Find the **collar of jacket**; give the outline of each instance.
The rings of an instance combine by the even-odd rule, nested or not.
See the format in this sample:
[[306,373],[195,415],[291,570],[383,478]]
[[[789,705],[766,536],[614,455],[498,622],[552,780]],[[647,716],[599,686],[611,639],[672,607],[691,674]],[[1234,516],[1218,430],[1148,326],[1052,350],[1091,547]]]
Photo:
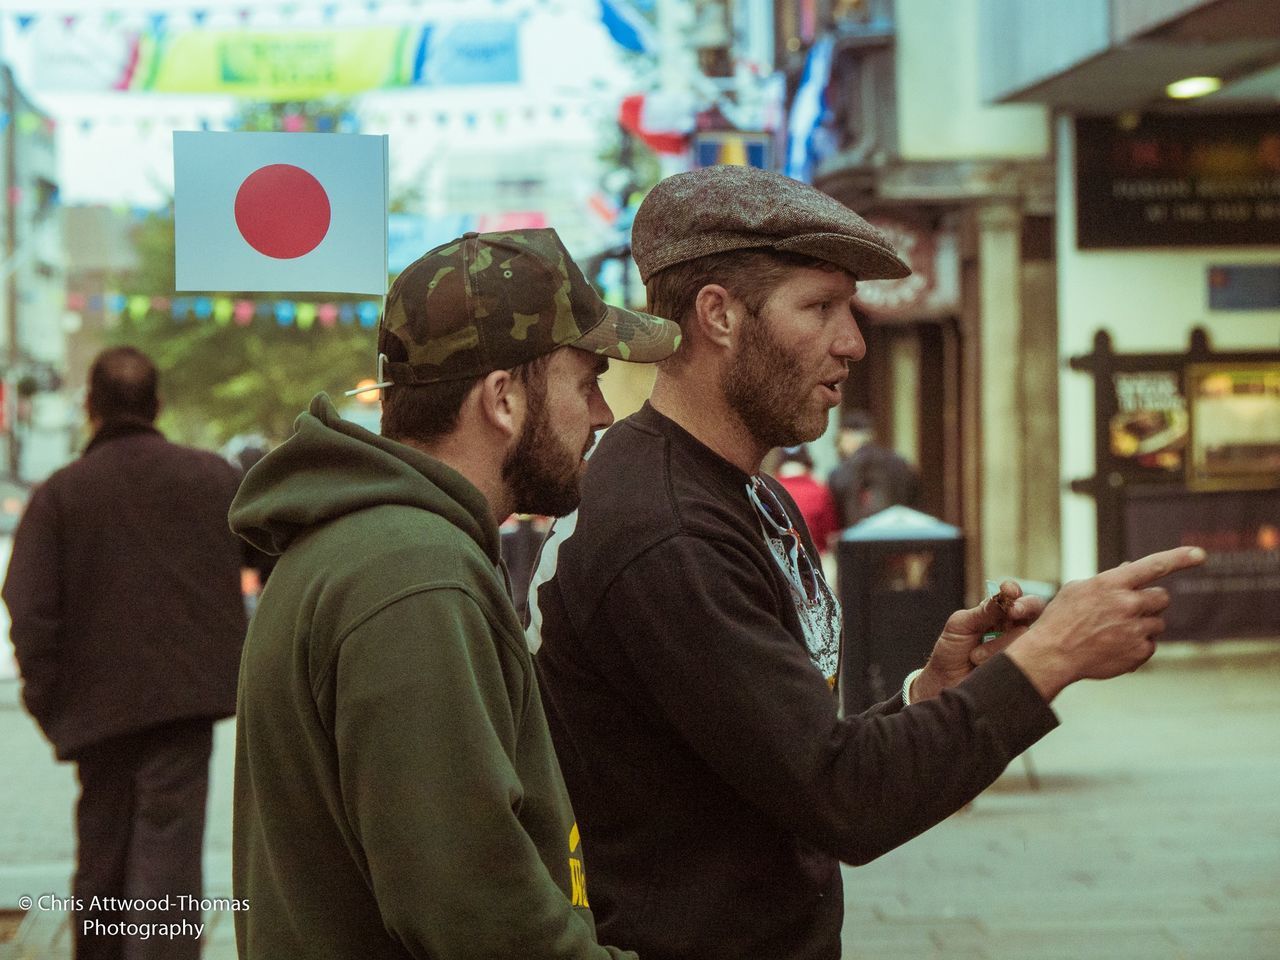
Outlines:
[[107,421],[99,428],[85,448],[82,455],[86,455],[99,445],[113,440],[144,433],[160,435],[159,431],[149,421],[133,418],[120,418]]

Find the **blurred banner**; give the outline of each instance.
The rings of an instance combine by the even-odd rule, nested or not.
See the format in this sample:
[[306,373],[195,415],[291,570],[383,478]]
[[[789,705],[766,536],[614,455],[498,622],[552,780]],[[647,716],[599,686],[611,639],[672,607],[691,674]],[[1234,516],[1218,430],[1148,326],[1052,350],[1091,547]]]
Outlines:
[[52,92],[128,91],[137,92],[232,95],[261,100],[282,101],[353,95],[370,90],[400,87],[519,83],[518,23],[502,21],[453,21],[414,27],[396,26],[269,32],[200,29],[94,33],[78,28],[44,36],[36,27],[24,40],[38,47],[33,62],[33,86]]

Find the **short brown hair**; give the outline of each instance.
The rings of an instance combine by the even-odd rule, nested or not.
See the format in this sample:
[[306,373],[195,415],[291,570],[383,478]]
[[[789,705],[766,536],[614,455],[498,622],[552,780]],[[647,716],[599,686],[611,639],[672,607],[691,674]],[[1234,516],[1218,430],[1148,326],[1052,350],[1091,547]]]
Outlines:
[[801,268],[835,271],[841,268],[832,263],[803,255],[753,249],[742,249],[707,256],[673,265],[655,274],[646,285],[649,312],[681,324],[692,315],[699,290],[710,283],[719,284],[741,300],[752,313],[758,313],[773,290],[792,269]]
[[[683,324],[693,316],[698,292],[709,284],[719,284],[743,302],[752,315],[758,314],[769,296],[789,272],[797,268],[806,268],[833,271],[841,269],[832,263],[803,255],[748,248],[710,255],[675,264],[654,274],[646,285],[647,301],[646,312]],[[678,366],[687,354],[686,350],[678,350],[662,364],[665,369]],[[684,342],[690,342],[687,329]]]
[[[384,388],[381,417],[382,436],[401,442],[433,442],[456,428],[462,405],[473,388],[484,377],[471,377],[462,379],[418,385],[392,385]],[[509,371],[532,393],[532,406],[539,405],[546,392],[547,369],[553,353],[546,353]]]

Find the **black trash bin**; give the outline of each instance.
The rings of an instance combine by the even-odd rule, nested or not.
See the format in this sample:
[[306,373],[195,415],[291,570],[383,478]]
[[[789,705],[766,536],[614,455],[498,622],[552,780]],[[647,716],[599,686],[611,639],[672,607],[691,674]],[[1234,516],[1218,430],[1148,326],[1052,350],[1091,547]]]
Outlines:
[[837,587],[844,620],[839,684],[844,715],[853,715],[896,694],[908,673],[924,665],[949,615],[964,606],[964,536],[958,528],[905,506],[892,506],[843,531],[837,544]]

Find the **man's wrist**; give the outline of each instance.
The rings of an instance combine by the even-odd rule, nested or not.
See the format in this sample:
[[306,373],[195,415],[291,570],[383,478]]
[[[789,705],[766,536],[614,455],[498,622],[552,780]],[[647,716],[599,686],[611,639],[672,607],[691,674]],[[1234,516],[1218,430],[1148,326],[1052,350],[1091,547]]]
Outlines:
[[1061,691],[1075,679],[1060,655],[1045,643],[1039,642],[1033,631],[1029,631],[1006,648],[1006,654],[1013,662],[1047,703],[1051,703]]

